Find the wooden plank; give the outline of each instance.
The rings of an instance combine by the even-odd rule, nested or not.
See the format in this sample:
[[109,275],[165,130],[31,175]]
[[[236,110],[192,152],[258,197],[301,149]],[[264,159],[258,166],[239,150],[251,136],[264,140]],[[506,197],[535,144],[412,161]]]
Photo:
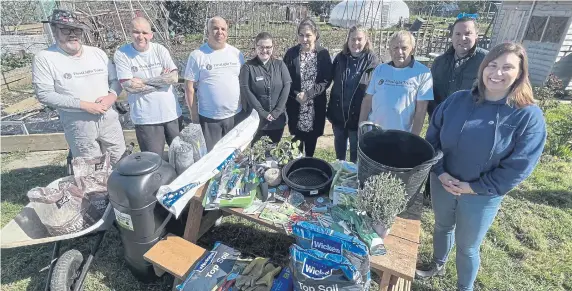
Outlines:
[[380,291],[388,291],[389,287],[390,277],[391,279],[391,274],[387,272],[383,272],[381,278],[379,285]]
[[405,287],[405,280],[403,278],[399,278],[397,283],[396,284],[394,288],[395,291],[403,291]]
[[401,278],[397,278],[397,282],[392,287],[392,291],[402,291],[401,288],[402,290],[402,285],[403,279]]
[[[52,133],[48,134],[41,134],[19,135],[9,135],[0,137],[0,142],[2,145],[1,152],[4,153],[19,151],[40,151],[63,150],[68,149],[69,147],[65,138],[64,133]],[[131,142],[137,143],[137,141],[134,130],[124,130],[123,133],[127,144]]]
[[170,234],[169,234],[152,247],[151,249],[144,254],[144,259],[159,268],[173,275],[180,280],[184,280],[195,263],[202,257],[206,250],[180,237]]
[[387,254],[379,256],[371,256],[370,261],[371,267],[412,281],[414,278],[419,244],[390,235],[384,239],[384,245],[387,250]]
[[203,211],[202,200],[207,189],[208,182],[196,190],[196,195],[192,197],[189,203],[188,215],[183,238],[191,242],[196,243],[198,239],[202,220],[203,216]]
[[23,80],[29,79],[31,84],[31,80],[32,76],[30,71],[29,73],[25,73],[11,74],[7,76],[4,76],[1,80],[1,85],[6,86],[19,82]]
[[44,106],[34,97],[29,97],[14,104],[4,108],[2,110],[8,114],[13,114],[17,113],[34,109],[40,109]]
[[408,241],[419,244],[420,240],[421,222],[418,220],[402,219],[404,218],[397,217],[394,222],[390,230],[390,234]]

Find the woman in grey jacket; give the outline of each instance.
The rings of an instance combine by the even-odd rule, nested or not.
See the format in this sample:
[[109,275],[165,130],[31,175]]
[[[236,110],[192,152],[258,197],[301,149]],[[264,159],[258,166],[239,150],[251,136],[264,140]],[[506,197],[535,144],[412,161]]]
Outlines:
[[241,87],[241,96],[247,100],[248,104],[248,110],[253,109],[257,111],[260,117],[259,129],[253,141],[253,143],[265,135],[269,137],[275,143],[279,142],[282,137],[287,118],[285,111],[288,96],[290,89],[291,79],[287,68],[283,61],[273,58],[272,54],[273,50],[273,45],[272,36],[266,32],[260,32],[256,38],[256,57],[248,61],[242,66],[239,78]]

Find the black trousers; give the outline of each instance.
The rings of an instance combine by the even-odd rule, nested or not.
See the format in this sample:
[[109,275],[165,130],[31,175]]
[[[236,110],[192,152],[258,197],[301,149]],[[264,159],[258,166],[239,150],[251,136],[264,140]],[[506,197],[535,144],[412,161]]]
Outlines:
[[303,137],[295,136],[293,140],[296,141],[300,140],[299,141],[301,142],[299,148],[300,152],[305,153],[306,158],[307,157],[313,157],[315,152],[316,147],[318,138],[320,138],[318,136],[314,137],[315,136],[305,136]]
[[183,127],[183,118],[180,117],[176,119],[165,123],[157,124],[153,124],[135,125],[135,132],[138,143],[142,152],[153,152],[159,154],[162,158],[166,141],[169,146],[174,138],[178,136]]
[[218,141],[230,131],[238,124],[248,117],[248,113],[243,110],[235,115],[224,119],[216,120],[218,119],[213,119],[199,115],[199,123],[202,129],[208,151],[212,150]]

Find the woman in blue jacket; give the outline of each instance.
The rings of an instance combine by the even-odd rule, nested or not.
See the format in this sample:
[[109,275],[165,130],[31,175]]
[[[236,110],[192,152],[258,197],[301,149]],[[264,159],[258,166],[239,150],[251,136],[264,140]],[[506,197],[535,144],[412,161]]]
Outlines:
[[457,245],[456,258],[456,265],[458,277],[458,289],[463,291],[472,290],[480,263],[479,248],[497,213],[504,195],[515,187],[531,174],[540,159],[546,139],[546,127],[541,109],[534,103],[532,91],[528,76],[528,61],[525,50],[521,45],[513,43],[503,43],[494,47],[484,59],[478,71],[478,84],[471,90],[459,91],[453,94],[437,107],[431,120],[426,138],[436,149],[443,151],[444,157],[433,169],[430,176],[431,182],[432,204],[435,216],[435,222],[433,242],[433,262],[428,270],[417,270],[416,277],[420,279],[443,275],[445,270],[444,266],[454,241]]

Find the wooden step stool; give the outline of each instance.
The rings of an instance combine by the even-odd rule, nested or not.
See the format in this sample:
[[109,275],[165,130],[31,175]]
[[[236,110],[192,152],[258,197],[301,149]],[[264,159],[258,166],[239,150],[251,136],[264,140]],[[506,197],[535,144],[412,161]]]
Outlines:
[[185,280],[195,263],[198,262],[206,251],[205,249],[190,242],[178,236],[172,234],[168,234],[143,255],[145,260],[153,264],[155,272],[159,277],[166,272],[173,275],[176,279],[173,287],[174,289],[177,283]]

